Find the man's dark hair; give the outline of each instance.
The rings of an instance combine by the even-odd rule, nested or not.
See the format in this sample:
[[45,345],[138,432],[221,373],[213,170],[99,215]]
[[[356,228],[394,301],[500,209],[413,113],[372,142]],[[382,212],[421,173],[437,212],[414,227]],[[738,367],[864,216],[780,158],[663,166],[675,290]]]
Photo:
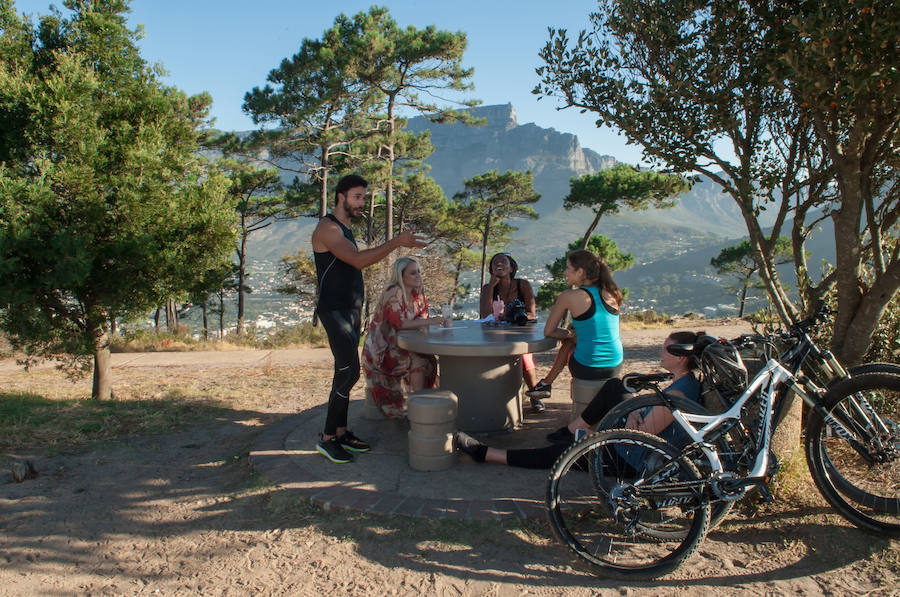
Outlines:
[[335,202],[337,202],[337,195],[342,194],[346,195],[347,191],[352,188],[359,187],[368,187],[368,182],[361,176],[354,174],[343,176],[338,182],[335,191]]

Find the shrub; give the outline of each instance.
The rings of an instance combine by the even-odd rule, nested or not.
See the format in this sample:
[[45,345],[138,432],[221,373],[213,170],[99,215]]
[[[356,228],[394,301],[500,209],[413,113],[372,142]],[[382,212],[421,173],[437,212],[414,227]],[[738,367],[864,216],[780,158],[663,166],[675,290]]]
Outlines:
[[183,351],[196,350],[201,341],[191,338],[189,326],[179,325],[174,332],[158,332],[152,329],[140,328],[131,329],[111,338],[111,352],[146,352],[169,351]]
[[304,323],[293,326],[278,328],[272,333],[258,341],[258,347],[269,349],[296,346],[323,347],[328,345],[324,330],[320,325],[315,327],[310,323]]
[[865,357],[864,362],[883,361],[895,363],[900,363],[900,297],[895,297],[896,300],[890,302],[873,334],[873,340]]
[[658,313],[651,309],[647,309],[640,311],[633,311],[623,312],[620,318],[621,326],[626,329],[637,329],[665,327],[671,323],[672,316],[664,313]]

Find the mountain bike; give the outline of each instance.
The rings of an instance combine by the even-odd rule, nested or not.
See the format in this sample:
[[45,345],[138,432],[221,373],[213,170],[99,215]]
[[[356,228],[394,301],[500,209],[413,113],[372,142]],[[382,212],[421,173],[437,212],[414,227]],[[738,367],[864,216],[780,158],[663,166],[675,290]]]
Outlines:
[[[900,536],[900,366],[880,363],[846,369],[828,352],[817,348],[809,333],[826,314],[822,308],[780,334],[741,337],[730,342],[707,338],[693,346],[680,346],[685,354],[700,354],[702,374],[722,400],[722,412],[713,415],[701,405],[657,392],[627,400],[611,410],[599,425],[600,430],[570,447],[553,466],[548,482],[546,504],[554,534],[601,574],[617,578],[650,579],[670,573],[697,550],[711,523],[711,506],[721,519],[732,504],[754,490],[771,500],[766,484],[779,467],[770,449],[771,435],[797,396],[810,408],[805,429],[805,454],[814,482],[824,497],[843,516],[861,529],[883,536]],[[660,437],[621,427],[631,412],[656,406],[668,408],[676,422]],[[752,344],[762,346],[767,361],[750,381],[739,350]],[[635,378],[631,383],[658,384],[662,379]],[[703,355],[711,355],[705,370]]]

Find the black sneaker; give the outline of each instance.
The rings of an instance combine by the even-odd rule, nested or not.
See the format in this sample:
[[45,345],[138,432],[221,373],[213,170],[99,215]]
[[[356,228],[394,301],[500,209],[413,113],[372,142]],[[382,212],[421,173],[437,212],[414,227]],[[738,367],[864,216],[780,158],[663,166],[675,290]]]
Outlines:
[[537,413],[543,413],[546,409],[544,403],[539,398],[529,397],[532,409]]
[[337,438],[338,443],[346,450],[351,452],[358,453],[368,452],[371,448],[371,445],[355,436],[352,432],[348,430],[344,434]]
[[526,395],[533,400],[536,399],[542,399],[551,397],[552,385],[544,382],[544,380],[540,380],[533,388],[525,392]]
[[321,435],[316,447],[317,451],[334,463],[350,463],[353,459],[352,455],[346,451],[338,441],[335,436],[327,440],[323,440]]
[[557,430],[548,434],[547,439],[554,443],[561,443],[568,444],[572,442],[574,438],[573,434],[566,425]]
[[487,446],[469,435],[461,431],[454,432],[454,444],[458,450],[467,454],[476,462],[484,462],[487,450]]

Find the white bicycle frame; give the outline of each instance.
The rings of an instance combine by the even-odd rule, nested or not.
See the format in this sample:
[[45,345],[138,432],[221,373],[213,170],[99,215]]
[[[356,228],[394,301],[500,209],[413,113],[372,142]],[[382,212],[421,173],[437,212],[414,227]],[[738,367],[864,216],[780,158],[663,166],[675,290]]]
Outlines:
[[754,464],[746,478],[763,478],[769,469],[769,448],[771,439],[772,415],[777,388],[783,383],[790,383],[793,390],[806,402],[812,404],[812,401],[797,382],[796,378],[775,359],[770,359],[763,368],[754,378],[741,395],[727,411],[716,415],[703,415],[688,413],[673,409],[672,414],[676,422],[701,450],[711,465],[713,475],[725,471],[715,448],[704,439],[731,420],[740,425],[741,411],[743,407],[758,390],[761,394],[760,413],[762,445],[758,446]]

